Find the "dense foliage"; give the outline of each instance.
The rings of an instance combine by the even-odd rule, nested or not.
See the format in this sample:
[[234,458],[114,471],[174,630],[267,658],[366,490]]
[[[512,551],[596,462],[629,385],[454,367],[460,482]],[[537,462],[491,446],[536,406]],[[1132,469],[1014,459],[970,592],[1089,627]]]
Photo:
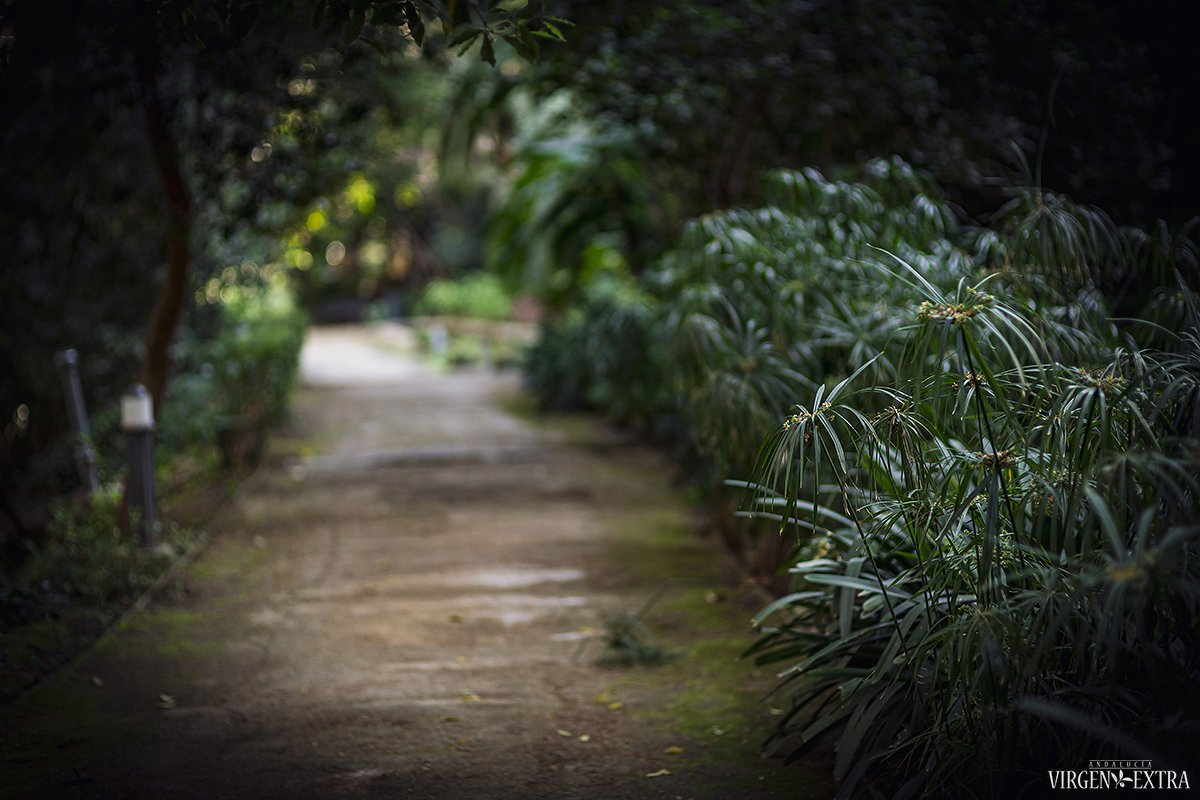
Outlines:
[[298,377],[300,350],[303,343],[307,320],[286,291],[277,286],[257,291],[244,291],[223,306],[222,324],[207,353],[211,363],[220,412],[263,422],[277,422],[282,418]]
[[458,280],[441,279],[432,281],[425,286],[414,305],[414,313],[421,315],[437,315],[458,316],[491,320],[506,320],[512,315],[513,300],[500,281],[495,275],[485,272],[474,272]]
[[[829,736],[838,740],[837,775],[847,793],[877,781],[895,791],[1009,796],[1051,764],[1069,767],[1097,753],[1178,759],[1181,733],[1200,718],[1185,689],[1200,676],[1196,660],[1198,443],[1195,437],[1200,385],[1195,298],[1184,282],[1162,289],[1148,313],[1158,325],[1112,322],[1092,277],[1120,260],[1154,260],[1145,233],[1113,227],[1103,214],[1047,192],[1024,189],[1005,210],[998,229],[962,228],[935,190],[902,161],[869,162],[856,182],[829,180],[815,170],[776,173],[771,182],[772,206],[715,213],[690,223],[679,245],[637,291],[606,294],[546,332],[531,374],[549,403],[587,401],[628,420],[627,398],[637,397],[643,426],[652,409],[681,408],[689,441],[705,455],[710,475],[743,476],[748,516],[797,534],[789,568],[794,589],[759,615],[758,660],[778,666],[791,707],[774,738],[773,748],[795,758]],[[1179,236],[1164,241],[1179,282],[1195,280],[1195,242]]]
[[1130,5],[1030,0],[895,3],[884,0],[672,0],[649,7],[625,2],[564,2],[562,14],[574,21],[569,45],[547,53],[546,84],[570,87],[604,126],[619,123],[629,129],[662,197],[678,217],[757,198],[758,173],[766,168],[854,163],[876,153],[897,153],[933,176],[973,213],[991,210],[1012,141],[1025,152],[1043,151],[1044,182],[1092,199],[1124,220],[1183,219],[1197,212],[1195,140],[1200,124],[1195,105],[1196,73],[1188,64],[1188,29],[1181,10],[1168,3]]
[[18,572],[0,577],[0,622],[5,628],[35,620],[53,619],[76,605],[99,611],[132,599],[153,581],[169,558],[170,550],[151,551],[138,547],[122,534],[117,524],[119,493],[111,490],[97,494],[84,509],[65,502],[56,505],[51,525],[55,535],[47,540]]
[[[629,262],[638,263],[658,250],[652,235],[657,220],[640,149],[630,131],[616,124],[602,125],[580,113],[578,98],[567,90],[541,99],[535,112],[524,114],[514,134],[511,183],[498,202],[487,227],[487,262],[513,284],[537,293],[548,305],[560,307],[576,299],[580,289],[601,274],[627,270]],[[516,95],[528,102],[527,93],[520,92]]]
[[214,334],[202,339],[188,337],[179,347],[183,370],[168,392],[168,403],[161,418],[157,438],[160,462],[169,463],[172,458],[191,449],[210,447],[217,441],[217,430],[234,419],[255,427],[271,426],[283,418],[298,377],[300,351],[309,322],[281,281],[277,279],[273,285],[233,285],[225,303],[218,306]]

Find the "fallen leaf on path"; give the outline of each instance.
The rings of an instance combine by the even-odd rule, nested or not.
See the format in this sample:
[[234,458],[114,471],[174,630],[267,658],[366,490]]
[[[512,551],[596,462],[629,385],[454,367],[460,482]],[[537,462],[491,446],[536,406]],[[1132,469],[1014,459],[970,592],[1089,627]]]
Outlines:
[[582,743],[586,743],[591,741],[591,737],[587,734],[583,734],[578,737],[578,741]]
[[449,621],[452,623],[460,623],[464,620],[460,615],[456,614],[449,615]]
[[90,678],[93,684],[98,687],[102,687],[104,684],[104,680],[97,675],[94,675]]
[[723,729],[718,726],[714,726],[710,729],[712,733],[717,736],[721,736],[725,735],[727,731]]
[[658,777],[667,776],[671,774],[669,770],[664,768],[652,773],[647,773],[645,777],[650,778],[654,778]]
[[480,702],[482,698],[476,693],[468,691],[465,691],[460,693],[459,697],[462,702]]
[[167,694],[159,694],[159,706],[163,709],[172,709],[176,707],[177,703],[176,698]]
[[570,737],[572,736],[571,732],[564,729],[557,729],[557,734],[562,737]]
[[684,751],[682,747],[676,745],[672,745],[665,748],[664,753],[668,755],[678,755],[683,753]]
[[454,716],[445,716],[442,718],[442,722],[447,723],[457,722],[461,719],[457,716]]
[[605,705],[613,701],[611,695],[605,691],[601,691],[595,696],[594,701],[596,704]]
[[611,711],[616,711],[622,709],[624,704],[621,702],[613,702],[608,704],[607,708]]
[[467,662],[467,658],[461,655],[456,657],[456,662],[461,665],[465,665]]

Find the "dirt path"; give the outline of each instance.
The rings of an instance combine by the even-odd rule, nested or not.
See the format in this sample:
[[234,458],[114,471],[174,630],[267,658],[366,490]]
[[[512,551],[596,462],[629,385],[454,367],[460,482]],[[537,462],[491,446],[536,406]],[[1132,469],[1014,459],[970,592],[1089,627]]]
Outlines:
[[[222,512],[214,542],[174,585],[81,660],[0,713],[1,790],[13,796],[147,798],[788,798],[829,796],[821,774],[762,761],[756,752],[772,711],[758,700],[767,679],[737,660],[757,600],[737,585],[715,546],[694,533],[662,460],[582,421],[539,426],[505,410],[520,406],[515,377],[479,372],[437,375],[400,353],[406,342],[393,329],[314,330],[306,350],[296,418],[274,449],[286,455],[251,481],[236,505]],[[700,584],[670,588],[646,619],[676,657],[661,667],[599,666],[606,615],[636,609],[672,577]]]

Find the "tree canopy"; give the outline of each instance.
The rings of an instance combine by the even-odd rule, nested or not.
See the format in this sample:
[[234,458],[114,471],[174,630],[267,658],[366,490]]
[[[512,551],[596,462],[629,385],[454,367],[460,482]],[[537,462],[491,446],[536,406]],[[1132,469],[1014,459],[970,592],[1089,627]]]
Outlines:
[[[933,174],[969,209],[990,208],[997,184],[1034,179],[1097,204],[1124,221],[1146,223],[1162,217],[1177,223],[1197,213],[1195,140],[1200,129],[1194,102],[1198,80],[1185,61],[1187,29],[1176,6],[1026,0],[892,3],[885,0],[750,0],[734,2],[672,0],[651,5],[565,1],[561,13],[575,22],[569,47],[556,48],[545,61],[550,84],[570,87],[598,114],[627,124],[650,160],[659,162],[664,182],[687,188],[691,211],[753,199],[763,167],[852,164],[881,153],[898,153]],[[1014,145],[1040,173],[1022,176],[1011,160]]]

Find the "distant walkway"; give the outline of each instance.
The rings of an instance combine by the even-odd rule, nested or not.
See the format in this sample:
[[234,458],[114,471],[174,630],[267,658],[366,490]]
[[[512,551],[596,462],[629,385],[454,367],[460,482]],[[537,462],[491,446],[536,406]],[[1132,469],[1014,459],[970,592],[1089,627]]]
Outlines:
[[[273,444],[274,462],[219,520],[213,543],[178,583],[77,664],[0,714],[3,790],[36,797],[219,798],[716,798],[825,797],[830,792],[819,776],[760,760],[757,747],[774,719],[759,697],[769,680],[735,657],[749,641],[746,624],[757,602],[740,590],[717,548],[694,533],[664,464],[652,453],[601,436],[581,419],[543,428],[504,409],[518,406],[518,377],[479,371],[438,375],[405,353],[410,343],[401,328],[314,329],[302,358],[305,378],[292,423]],[[606,614],[637,608],[670,578],[702,579],[712,585],[670,590],[647,619],[678,657],[663,667],[598,667]]]

